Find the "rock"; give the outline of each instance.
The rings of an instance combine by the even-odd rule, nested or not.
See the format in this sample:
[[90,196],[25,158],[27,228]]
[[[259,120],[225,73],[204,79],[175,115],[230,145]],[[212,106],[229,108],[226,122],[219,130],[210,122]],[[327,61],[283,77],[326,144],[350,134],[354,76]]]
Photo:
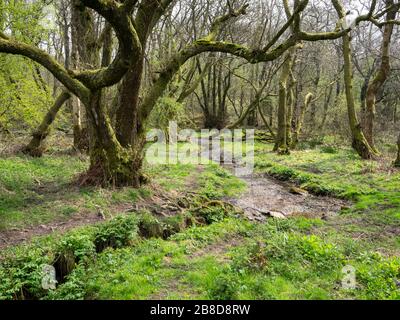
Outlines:
[[291,187],[289,190],[289,191],[291,194],[300,195],[306,195],[309,193],[305,190],[300,188],[295,187]]
[[273,218],[281,219],[285,219],[287,218],[286,215],[281,212],[269,211],[268,213],[268,217],[269,216]]

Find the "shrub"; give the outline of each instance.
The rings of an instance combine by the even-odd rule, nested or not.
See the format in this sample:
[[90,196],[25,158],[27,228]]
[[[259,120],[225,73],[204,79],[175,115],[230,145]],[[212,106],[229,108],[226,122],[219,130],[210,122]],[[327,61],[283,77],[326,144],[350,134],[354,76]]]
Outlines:
[[105,248],[109,247],[114,248],[120,248],[126,246],[131,245],[138,235],[138,224],[139,222],[137,217],[133,216],[119,216],[99,226],[96,231],[95,236],[94,242],[97,252],[102,252]]
[[188,227],[189,226],[193,224],[190,215],[186,214],[177,214],[179,215],[172,216],[165,219],[164,219],[163,223],[164,227],[163,238],[166,239],[173,235],[182,231]]
[[398,285],[400,274],[400,262],[399,258],[384,259],[380,257],[371,260],[357,268],[357,272],[356,274],[358,283],[360,284],[365,291],[363,298],[370,299],[391,299],[400,300],[400,291]]
[[341,252],[337,249],[335,245],[322,242],[322,239],[314,235],[310,236],[294,236],[290,237],[289,243],[293,244],[297,248],[301,254],[303,258],[313,263],[314,269],[318,272],[324,272],[333,270],[338,268],[343,265],[344,258]]
[[21,300],[30,299],[38,299],[46,293],[42,287],[43,269],[43,265],[49,264],[52,258],[43,249],[25,246],[23,247],[15,248],[13,252],[2,261],[0,268],[0,299],[17,299]]
[[222,206],[206,206],[208,207],[203,207],[199,210],[197,212],[198,216],[204,219],[207,224],[210,224],[221,221],[227,216],[226,209]]
[[208,290],[208,295],[210,299],[215,300],[234,300],[238,298],[238,294],[240,289],[240,280],[238,274],[232,272],[230,268],[226,267],[228,268],[223,269],[220,275],[216,277],[210,288]]
[[53,264],[56,270],[57,281],[60,283],[64,282],[65,277],[69,275],[79,262],[80,262],[87,258],[93,257],[95,254],[95,246],[93,242],[93,237],[89,230],[90,229],[78,230],[80,231],[73,232],[61,238],[59,243],[56,249],[56,256],[55,260]]
[[333,146],[322,146],[320,150],[322,153],[333,154],[337,154],[339,152],[337,148]]
[[65,283],[64,283],[57,287],[57,290],[53,290],[48,293],[45,299],[52,300],[82,300],[86,297],[85,284],[85,278],[86,270],[82,264],[76,267],[72,272],[72,273],[67,276]]
[[148,212],[144,212],[140,217],[139,228],[140,235],[144,238],[157,238],[162,237],[164,233],[164,229],[163,225],[158,219]]

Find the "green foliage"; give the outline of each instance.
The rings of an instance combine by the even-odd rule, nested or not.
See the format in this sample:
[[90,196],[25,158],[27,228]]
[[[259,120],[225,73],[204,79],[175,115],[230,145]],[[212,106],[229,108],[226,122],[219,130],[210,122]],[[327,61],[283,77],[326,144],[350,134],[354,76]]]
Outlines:
[[194,219],[190,213],[187,213],[183,214],[179,214],[174,216],[168,217],[163,220],[163,234],[164,238],[168,238],[173,235],[183,231],[184,230],[189,226],[194,225],[195,223]]
[[[24,58],[5,54],[0,54],[0,93],[0,127],[7,129],[32,129],[36,127],[42,119],[47,110],[53,102],[50,90],[45,82],[41,79],[42,75],[38,74],[37,70],[42,70],[35,63],[28,61]],[[30,44],[36,44],[44,39],[48,39],[52,27],[48,21],[49,8],[44,1],[23,2],[25,1],[2,1],[0,4],[0,9],[2,21],[0,19],[0,31],[12,32],[12,37]],[[3,29],[7,26],[7,31]]]
[[0,97],[0,125],[5,129],[11,130],[20,129],[26,129],[31,130],[36,128],[42,120],[47,111],[54,101],[49,92],[40,88],[35,81],[32,63],[28,63],[27,67],[20,67],[26,63],[20,60],[23,58],[4,55],[0,55],[0,90],[2,94]]
[[187,115],[185,111],[184,105],[178,102],[174,99],[170,97],[162,97],[157,103],[151,114],[149,121],[149,126],[152,128],[160,129],[167,133],[170,121],[176,121],[179,125],[183,125],[185,128],[189,121]]
[[379,255],[374,255],[372,259],[361,259],[365,262],[359,266],[357,270],[357,279],[360,283],[364,292],[363,297],[367,299],[388,299],[399,300],[400,298],[399,282],[400,276],[400,259],[396,257],[389,259],[384,259]]
[[101,252],[108,247],[115,248],[119,248],[127,246],[132,244],[137,239],[138,233],[138,218],[134,216],[118,216],[112,220],[99,226],[96,231],[95,236],[94,242],[97,252]]
[[50,18],[51,8],[46,1],[41,0],[39,1],[28,2],[20,1],[4,1],[0,2],[0,9],[2,21],[0,21],[3,25],[0,26],[3,28],[5,24],[12,32],[14,37],[18,39],[29,43],[36,44],[38,41],[48,37],[49,32],[55,27],[51,25]]
[[321,150],[322,153],[335,154],[337,154],[339,152],[337,148],[338,147],[326,145],[324,146],[322,146],[320,150]]
[[230,268],[226,267],[220,272],[208,290],[208,295],[209,299],[214,300],[233,300],[238,299],[238,288],[240,285],[240,280],[238,274],[232,272]]
[[202,208],[197,212],[200,217],[204,218],[206,223],[209,224],[221,221],[227,216],[227,212],[225,207],[221,205],[214,205],[212,206],[206,206]]
[[36,299],[45,294],[43,287],[42,289],[43,265],[50,264],[52,257],[48,252],[42,248],[38,247],[34,247],[22,246],[23,247],[18,247],[6,253],[0,263],[0,273],[1,277],[0,286],[0,300],[9,299]]
[[52,290],[48,291],[47,295],[41,298],[44,300],[81,300],[85,299],[86,295],[85,287],[86,283],[85,281],[87,269],[86,271],[84,264],[79,264],[66,278],[64,283],[60,284],[57,288],[57,290]]
[[323,242],[323,240],[315,235],[298,237],[297,236],[290,238],[290,244],[297,248],[302,257],[313,264],[317,272],[324,272],[333,270],[337,269],[343,265],[344,258],[338,248],[332,244]]
[[140,235],[145,238],[162,237],[164,233],[164,227],[161,221],[151,214],[152,213],[147,212],[143,212],[140,217],[139,228]]
[[221,199],[227,196],[233,196],[245,190],[245,183],[232,175],[229,172],[217,165],[207,166],[199,180],[200,186],[201,184],[200,194],[204,196],[209,199]]
[[74,258],[74,262],[78,263],[86,258],[93,257],[95,253],[95,246],[93,242],[93,237],[91,229],[82,231],[72,232],[61,238],[58,243],[56,250],[58,256],[70,256]]

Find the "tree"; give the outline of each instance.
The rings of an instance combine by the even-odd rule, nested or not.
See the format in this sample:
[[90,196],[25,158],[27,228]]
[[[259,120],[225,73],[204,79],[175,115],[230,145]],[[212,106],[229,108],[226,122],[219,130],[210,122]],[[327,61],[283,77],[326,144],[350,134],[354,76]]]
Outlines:
[[[373,79],[369,84],[366,93],[366,112],[364,132],[367,140],[369,144],[376,154],[377,152],[374,141],[374,125],[376,110],[376,102],[378,93],[385,83],[390,73],[390,46],[394,24],[386,24],[384,27],[382,42],[381,57],[380,66]],[[393,0],[385,0],[386,7],[391,9],[387,11],[386,22],[395,20],[399,8],[399,4],[395,6]]]
[[[47,53],[36,46],[14,39],[12,35],[0,34],[0,52],[24,56],[33,60],[49,70],[57,80],[63,84],[67,90],[79,98],[85,108],[90,137],[90,167],[84,181],[89,183],[139,186],[143,180],[142,167],[143,163],[146,126],[148,119],[158,100],[162,97],[170,83],[182,66],[190,59],[204,52],[221,52],[242,58],[253,64],[275,60],[302,41],[334,40],[346,35],[350,29],[311,33],[301,30],[301,14],[307,7],[309,0],[296,0],[293,12],[276,34],[272,36],[264,47],[254,49],[247,46],[220,40],[221,30],[227,22],[246,14],[247,4],[235,10],[229,5],[228,12],[215,19],[207,35],[188,44],[176,52],[166,61],[161,64],[153,78],[152,85],[144,90],[142,99],[139,99],[142,85],[144,55],[148,46],[148,37],[159,20],[172,6],[172,0],[126,0],[122,2],[111,0],[73,0],[84,18],[77,24],[84,29],[84,35],[78,49],[83,62],[79,69],[67,69]],[[104,18],[114,31],[119,45],[113,60],[106,66],[99,66],[98,43],[92,25],[93,11]],[[104,92],[105,88],[115,85],[122,80],[115,125],[109,115],[104,100]],[[294,31],[286,38],[286,31],[295,23]],[[359,17],[359,21],[368,20],[370,16]]]
[[[353,147],[363,159],[372,159],[377,155],[371,147],[365,137],[358,119],[355,106],[355,101],[353,89],[353,66],[352,62],[351,39],[350,35],[347,33],[342,36],[342,47],[344,59],[344,77],[346,97],[347,101],[348,115],[351,132],[353,141],[352,142]],[[345,10],[341,1],[342,0],[333,0],[333,3],[340,19],[343,21],[346,16]],[[371,6],[371,10],[368,14],[368,16],[372,16],[373,11],[375,8]],[[374,3],[376,6],[376,1]]]
[[300,106],[299,114],[295,117],[293,124],[293,135],[291,144],[291,148],[294,149],[296,148],[299,142],[299,139],[303,125],[305,114],[314,96],[312,93],[308,93],[305,97],[304,99],[304,103]]
[[281,154],[285,154],[289,153],[289,142],[290,144],[288,133],[288,120],[289,116],[288,107],[288,102],[287,89],[288,81],[293,65],[294,61],[295,49],[291,48],[285,58],[285,62],[282,69],[281,74],[279,81],[279,95],[278,118],[278,128],[274,150],[275,151]]
[[[291,104],[294,104],[294,95],[289,92],[288,96],[288,82],[290,78],[294,79],[293,74],[293,69],[295,62],[296,47],[291,47],[286,54],[279,81],[279,95],[278,118],[278,126],[274,150],[280,154],[288,154],[289,152],[291,140],[291,132],[292,114],[294,109]],[[296,34],[300,29],[300,18],[298,17],[293,22],[290,29],[291,29],[292,34]],[[289,18],[292,14],[287,0],[284,0],[284,7],[286,15]],[[295,9],[299,2],[295,0]]]
[[44,151],[45,151],[45,147],[43,143],[46,138],[50,132],[50,127],[54,120],[57,114],[66,101],[71,97],[70,93],[66,91],[63,91],[49,110],[39,127],[33,132],[31,141],[28,145],[23,148],[22,152],[34,157],[41,157]]

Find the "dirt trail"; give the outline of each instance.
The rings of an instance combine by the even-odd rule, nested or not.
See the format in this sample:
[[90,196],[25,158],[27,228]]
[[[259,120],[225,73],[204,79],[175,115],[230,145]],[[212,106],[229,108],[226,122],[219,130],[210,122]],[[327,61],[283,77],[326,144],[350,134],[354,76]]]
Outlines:
[[243,209],[246,215],[250,220],[263,221],[269,217],[284,218],[291,216],[302,216],[312,218],[321,218],[326,219],[337,214],[343,207],[348,206],[348,203],[342,200],[328,197],[318,197],[305,192],[300,192],[291,185],[287,183],[279,182],[271,178],[254,174],[246,177],[241,177],[246,183],[248,187],[246,192],[237,199],[230,200],[231,203]]
[[[243,194],[237,199],[227,199],[227,201],[244,210],[245,214],[250,220],[259,221],[265,221],[268,217],[283,218],[291,216],[302,216],[312,218],[320,218],[327,219],[339,213],[343,207],[348,207],[350,204],[346,201],[330,197],[318,197],[298,188],[291,184],[279,181],[265,175],[254,173],[243,176],[237,176],[247,184],[247,192]],[[228,152],[213,148],[213,152],[220,155],[220,165],[236,174],[236,169],[241,168],[241,161]],[[206,149],[210,147],[210,142],[205,139],[201,141],[202,149],[202,156],[208,156]]]
[[[271,217],[284,218],[295,215],[309,217],[317,217],[325,219],[335,215],[344,207],[350,206],[348,202],[330,197],[317,197],[297,189],[292,185],[264,176],[254,173],[248,175],[239,177],[247,184],[247,191],[236,199],[226,199],[227,201],[244,210],[245,214],[249,220],[262,222]],[[94,212],[77,215],[76,216],[67,221],[56,221],[48,224],[22,229],[14,229],[0,232],[0,250],[6,247],[13,246],[28,241],[33,237],[46,235],[55,232],[65,232],[76,227],[98,223],[105,219]],[[232,159],[228,153],[221,152],[220,165],[234,173],[236,169],[241,165],[239,159]],[[208,156],[204,150],[209,147],[209,139],[202,141],[201,155],[204,157]],[[195,187],[197,175],[187,180],[187,187],[190,189]],[[127,208],[118,208],[120,212],[125,212]],[[201,172],[202,168],[200,167],[197,172]],[[128,210],[133,205],[130,204]],[[217,152],[220,150],[213,150]]]

